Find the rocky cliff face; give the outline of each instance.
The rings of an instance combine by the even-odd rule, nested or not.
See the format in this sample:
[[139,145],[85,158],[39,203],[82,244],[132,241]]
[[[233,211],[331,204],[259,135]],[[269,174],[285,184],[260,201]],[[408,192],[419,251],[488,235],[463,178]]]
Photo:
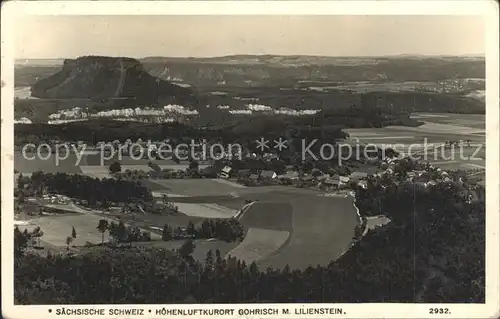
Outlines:
[[92,100],[119,98],[129,98],[134,99],[141,103],[154,103],[165,98],[175,98],[184,99],[192,95],[190,90],[152,76],[144,69],[139,61],[131,58],[120,58],[96,56],[86,56],[75,59],[68,59],[64,61],[63,68],[58,72],[46,78],[40,80],[31,87],[32,96],[42,98],[58,98],[62,99],[71,98],[94,99]]

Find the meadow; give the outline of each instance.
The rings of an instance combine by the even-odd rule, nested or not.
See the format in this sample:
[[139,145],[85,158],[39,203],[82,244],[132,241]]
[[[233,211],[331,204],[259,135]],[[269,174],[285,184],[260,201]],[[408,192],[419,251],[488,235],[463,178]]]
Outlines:
[[[399,145],[399,150],[408,150],[410,145],[413,145],[411,150],[416,153],[425,154],[422,152],[424,143],[428,143],[427,158],[422,158],[422,160],[431,162],[440,167],[451,169],[472,169],[485,168],[486,149],[485,126],[485,115],[442,114],[438,113],[417,113],[411,116],[426,123],[418,127],[412,127],[392,126],[381,128],[345,129],[351,139],[356,140],[363,144],[390,145]],[[471,141],[471,146],[465,145],[461,148],[457,146],[445,148],[440,147],[447,141]]]

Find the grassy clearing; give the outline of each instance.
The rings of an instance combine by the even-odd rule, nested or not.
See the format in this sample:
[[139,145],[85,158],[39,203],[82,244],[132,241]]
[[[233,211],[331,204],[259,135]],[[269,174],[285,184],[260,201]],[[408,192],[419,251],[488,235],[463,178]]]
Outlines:
[[245,203],[245,199],[238,197],[233,197],[226,195],[217,195],[215,196],[199,196],[177,197],[172,197],[172,199],[176,204],[180,203],[197,204],[209,204],[211,203],[228,208],[228,209],[237,210],[241,208]]
[[287,244],[279,252],[259,261],[259,267],[273,266],[281,268],[288,264],[292,268],[305,268],[309,266],[325,265],[343,253],[348,247],[354,234],[354,228],[359,222],[351,198],[327,197],[317,197],[317,193],[305,194],[294,193],[292,194],[269,194],[276,200],[283,197],[292,207],[292,214],[293,230]]
[[231,185],[221,183],[208,179],[167,179],[165,180],[152,180],[147,183],[148,187],[150,185],[154,187],[156,191],[166,191],[175,194],[191,196],[223,195],[226,195],[232,192],[242,190]]
[[251,262],[261,260],[275,252],[284,244],[288,238],[290,233],[286,231],[281,231],[265,229],[250,228],[247,233],[243,242],[226,254],[244,261],[248,264],[253,263]]
[[131,216],[127,215],[107,215],[107,217],[120,218],[125,222],[160,234],[165,224],[168,224],[173,227],[179,227],[184,228],[188,225],[189,221],[193,222],[195,224],[200,224],[203,218],[181,214],[177,215],[163,215],[147,213],[145,214],[136,214],[135,219]]
[[[96,228],[101,217],[90,214],[79,214],[75,213],[71,214],[57,216],[43,217],[32,219],[33,226],[27,226],[29,231],[37,225],[40,226],[44,233],[42,240],[54,246],[66,246],[66,238],[71,235],[72,226],[74,226],[77,233],[77,236],[73,243],[75,246],[83,246],[88,241],[92,243],[100,243],[102,238],[101,234]],[[109,237],[106,232],[103,240],[108,241]]]
[[[485,130],[484,129],[470,128],[465,126],[449,124],[437,123],[426,123],[418,127],[394,127],[396,128],[409,131],[413,131],[431,133],[466,134],[470,134],[479,133]],[[392,127],[387,127],[390,128]]]
[[279,202],[261,201],[253,203],[241,216],[240,221],[247,230],[253,228],[264,229],[286,231],[290,232],[292,229],[292,212],[293,208],[289,202]]
[[[144,230],[151,231],[146,222],[146,219],[142,220],[140,218],[136,221],[127,215],[117,216],[104,214],[90,213],[80,210],[81,212],[76,212],[64,214],[60,214],[56,216],[46,216],[30,219],[30,225],[20,227],[21,231],[26,227],[29,231],[39,225],[44,232],[43,240],[49,244],[55,246],[65,246],[67,237],[71,235],[72,226],[76,228],[77,238],[73,241],[72,245],[77,246],[82,246],[87,242],[95,244],[100,243],[102,239],[102,234],[96,229],[100,219],[107,219],[109,222],[123,220],[126,226],[132,225],[142,227]],[[161,239],[161,235],[152,232],[151,235],[152,240],[157,240]],[[104,235],[104,242],[109,241],[109,236],[107,232]],[[182,227],[187,226],[187,222]],[[73,208],[67,207],[68,210]]]
[[460,114],[436,114],[422,113],[419,113],[412,115],[412,118],[420,119],[428,122],[435,123],[448,124],[466,127],[471,128],[481,129],[485,129],[485,121],[486,123],[485,115],[479,114],[470,114],[466,115]]
[[82,173],[88,176],[98,178],[109,178],[112,176],[109,174],[109,170],[107,167],[101,166],[80,166]]
[[180,203],[175,201],[175,198],[171,199],[171,200],[178,208],[180,212],[185,214],[189,216],[205,218],[230,218],[234,216],[237,211],[232,209],[227,208],[216,204],[200,204]]
[[20,153],[15,153],[14,160],[14,169],[22,173],[32,173],[41,170],[44,172],[49,173],[65,172],[66,173],[80,173],[82,172],[79,166],[77,166],[77,160],[76,155],[72,154],[69,155],[68,159],[58,161],[57,163],[56,159],[55,154],[42,154],[43,157],[50,155],[52,155],[46,160],[41,159],[36,153],[32,154],[28,154],[28,157],[32,157],[35,156],[35,159],[31,160],[25,157]]
[[[447,128],[440,131],[424,130],[420,128],[411,128],[396,126],[382,128],[362,129],[350,129],[346,130],[350,135],[350,137],[354,142],[357,138],[362,143],[393,144],[423,144],[427,139],[427,143],[443,143],[447,140],[470,140],[474,143],[485,143],[485,136],[476,129],[471,129],[469,128],[464,130],[455,126],[450,129],[450,126],[445,125],[444,127],[438,124],[442,128]],[[474,132],[480,134],[473,134]]]

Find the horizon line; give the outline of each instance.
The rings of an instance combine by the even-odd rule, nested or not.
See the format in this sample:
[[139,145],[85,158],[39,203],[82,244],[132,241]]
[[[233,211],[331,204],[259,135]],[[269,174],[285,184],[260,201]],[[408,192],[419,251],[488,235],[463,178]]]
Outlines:
[[426,57],[430,58],[435,57],[458,57],[465,58],[469,57],[474,58],[485,58],[485,53],[448,54],[430,54],[408,53],[395,54],[377,55],[325,55],[303,54],[259,54],[235,53],[235,54],[211,56],[173,56],[151,55],[140,57],[122,56],[118,56],[98,54],[85,54],[74,57],[44,57],[22,58],[15,58],[15,61],[22,60],[55,60],[76,59],[81,57],[90,56],[110,57],[121,58],[132,58],[140,60],[150,58],[183,59],[209,59],[226,58],[239,56],[258,57],[274,56],[279,57],[306,57],[329,58],[386,58],[409,57]]

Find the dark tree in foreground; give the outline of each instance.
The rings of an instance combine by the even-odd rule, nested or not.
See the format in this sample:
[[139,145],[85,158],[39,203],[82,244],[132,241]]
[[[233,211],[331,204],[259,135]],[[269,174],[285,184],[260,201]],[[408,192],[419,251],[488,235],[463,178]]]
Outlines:
[[164,241],[168,241],[173,239],[172,234],[173,232],[172,227],[171,227],[167,224],[165,224],[163,229],[162,236],[162,240]]
[[40,245],[40,240],[42,236],[43,238],[44,233],[38,225],[31,233],[31,238],[35,238],[36,239],[36,243],[39,247]]
[[199,163],[195,160],[191,160],[193,161],[190,161],[189,165],[189,169],[192,170],[198,170],[199,166]]
[[104,235],[105,233],[108,229],[109,224],[107,220],[103,219],[99,220],[99,223],[97,227],[98,231],[100,232],[102,236],[101,243],[102,245],[104,242]]
[[73,241],[73,237],[69,236],[66,238],[67,251],[69,251],[69,248],[71,244]]
[[27,235],[27,232],[26,234],[20,231],[18,227],[16,226],[14,230],[14,250],[15,256],[17,256],[22,255],[25,251],[27,247],[29,239]]
[[185,259],[189,258],[194,251],[195,247],[195,245],[193,242],[193,240],[189,239],[179,248],[179,252],[178,250],[180,256]]

